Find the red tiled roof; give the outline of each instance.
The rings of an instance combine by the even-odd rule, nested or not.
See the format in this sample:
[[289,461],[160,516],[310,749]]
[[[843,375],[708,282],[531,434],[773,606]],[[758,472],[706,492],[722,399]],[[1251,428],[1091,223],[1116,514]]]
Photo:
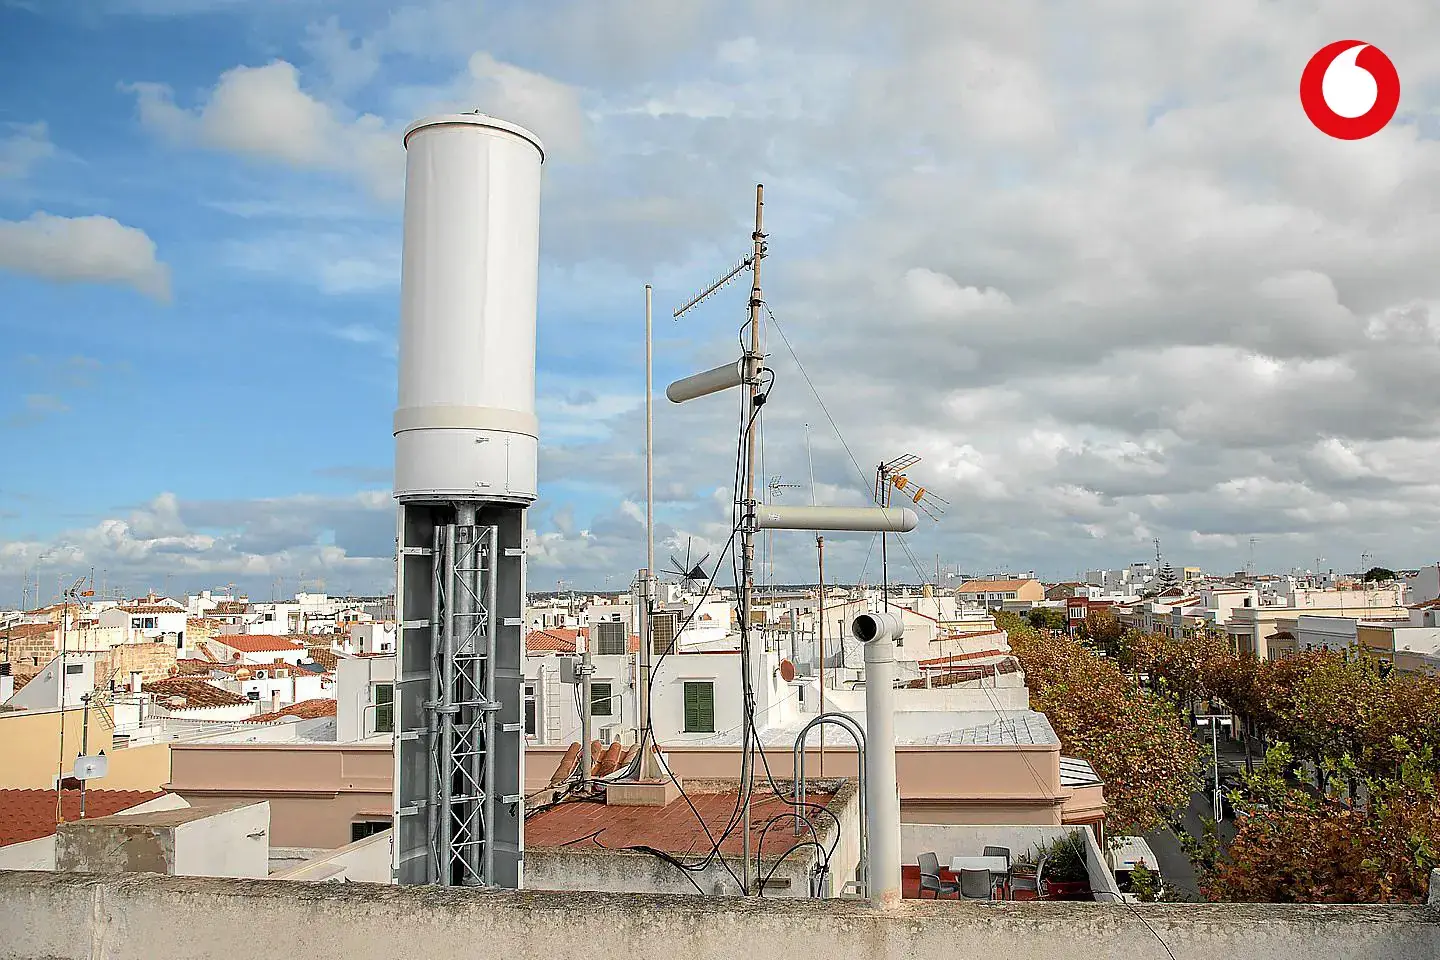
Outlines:
[[245,653],[261,653],[277,651],[293,651],[304,645],[287,636],[253,635],[220,635],[210,638],[209,642],[223,645],[231,649]]
[[[56,791],[48,789],[0,789],[0,847],[53,835],[56,827]],[[86,793],[86,818],[109,816],[166,794],[162,791],[88,789]],[[80,790],[63,790],[60,808],[66,821],[78,819],[80,808]]]
[[589,637],[587,632],[584,628],[578,629],[553,628],[548,630],[538,630],[530,632],[526,639],[526,651],[547,652],[576,653],[578,637]]
[[1007,655],[1005,651],[997,649],[986,650],[923,660],[919,661],[919,665],[923,668],[930,668],[943,667],[966,661],[974,660],[983,658]]
[[162,605],[150,605],[120,605],[114,608],[129,614],[167,614],[184,613],[184,608],[176,606]]
[[[643,845],[676,855],[708,852],[712,843],[705,831],[719,839],[734,818],[739,795],[734,791],[719,793],[692,793],[663,807],[611,806],[590,802],[566,802],[544,810],[525,820],[525,844],[539,848],[572,845],[578,849],[613,849]],[[781,856],[794,845],[793,830],[765,829],[767,821],[792,809],[793,800],[757,790],[752,801],[751,850],[755,849],[763,836],[762,857],[771,858]],[[723,854],[740,856],[744,848],[743,830],[736,826],[719,846]],[[828,804],[835,795],[819,790],[806,798],[818,804]]]
[[274,712],[248,718],[246,722],[269,722],[288,717],[296,717],[304,719],[314,719],[337,716],[337,702],[333,699],[316,698],[297,703]]
[[155,681],[147,685],[145,689],[160,698],[181,697],[187,701],[182,709],[187,709],[245,705],[251,702],[246,698],[215,686],[202,679],[195,677],[181,677],[177,676]]
[[309,659],[328,670],[335,670],[337,662],[337,655],[329,647],[309,646],[307,650]]

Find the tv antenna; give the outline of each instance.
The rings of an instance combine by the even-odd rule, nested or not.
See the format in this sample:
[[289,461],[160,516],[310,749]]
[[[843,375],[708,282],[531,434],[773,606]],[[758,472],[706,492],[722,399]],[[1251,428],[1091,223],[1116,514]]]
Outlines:
[[[913,454],[904,454],[894,459],[880,464],[877,468],[874,495],[875,502],[884,509],[890,507],[892,491],[899,491],[933,521],[937,522],[948,504],[946,500],[932,493],[925,487],[915,483],[905,472],[921,462],[921,458]],[[889,610],[888,571],[888,533],[881,532],[882,597],[885,609]]]

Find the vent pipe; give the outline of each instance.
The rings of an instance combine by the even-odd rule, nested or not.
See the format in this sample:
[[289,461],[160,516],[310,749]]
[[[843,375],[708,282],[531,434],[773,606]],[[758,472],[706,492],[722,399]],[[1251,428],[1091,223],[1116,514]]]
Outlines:
[[866,720],[865,755],[866,829],[868,853],[868,896],[873,905],[883,907],[897,906],[901,899],[901,875],[900,808],[895,756],[894,710],[895,642],[903,635],[903,623],[899,615],[889,610],[859,615],[852,623],[852,635],[864,645]]

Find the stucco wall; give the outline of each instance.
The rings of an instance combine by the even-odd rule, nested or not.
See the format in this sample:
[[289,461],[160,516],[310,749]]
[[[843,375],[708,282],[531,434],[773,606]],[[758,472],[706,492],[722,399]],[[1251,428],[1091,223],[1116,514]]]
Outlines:
[[[19,789],[51,789],[55,783],[62,711],[52,710],[0,713],[0,788]],[[109,761],[109,770],[106,777],[91,784],[98,789],[160,789],[169,777],[169,746],[165,745],[114,749],[111,740],[112,731],[99,711],[92,708],[86,747],[92,755],[104,750]],[[65,746],[65,776],[73,773],[73,761],[79,750],[83,720],[83,709],[63,710]]]
[[1131,908],[1085,903],[974,903],[908,901],[886,912],[850,901],[775,901],[611,894],[488,893],[471,889],[134,876],[109,877],[0,872],[0,960],[149,960],[160,948],[167,960],[233,960],[240,944],[246,960],[419,960],[511,960],[515,957],[585,957],[591,960],[632,960],[640,944],[694,960],[792,960],[801,956],[831,960],[998,957],[1008,960],[1153,960],[1170,954],[1177,960],[1313,960],[1319,957],[1424,960],[1440,956],[1440,912],[1423,907],[1381,906],[1138,904]]

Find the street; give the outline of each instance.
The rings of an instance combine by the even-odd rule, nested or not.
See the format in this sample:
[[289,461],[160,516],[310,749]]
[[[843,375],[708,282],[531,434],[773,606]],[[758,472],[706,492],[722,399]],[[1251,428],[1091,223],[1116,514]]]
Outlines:
[[[1159,868],[1166,884],[1185,901],[1201,901],[1195,871],[1174,832],[1168,827],[1146,834],[1145,839],[1159,860]],[[1203,835],[1203,820],[1213,817],[1212,803],[1208,792],[1203,787],[1191,796],[1191,802],[1182,819],[1183,829],[1198,840]],[[1219,744],[1221,777],[1242,775],[1245,769],[1243,745],[1222,737]],[[1222,844],[1227,845],[1234,839],[1235,831],[1233,820],[1225,819],[1218,826]],[[1211,745],[1209,736],[1203,727],[1199,729],[1208,755]],[[1207,763],[1207,776],[1213,779],[1213,768]]]

